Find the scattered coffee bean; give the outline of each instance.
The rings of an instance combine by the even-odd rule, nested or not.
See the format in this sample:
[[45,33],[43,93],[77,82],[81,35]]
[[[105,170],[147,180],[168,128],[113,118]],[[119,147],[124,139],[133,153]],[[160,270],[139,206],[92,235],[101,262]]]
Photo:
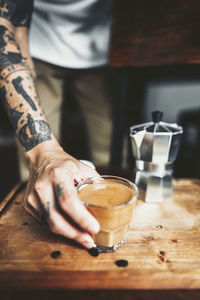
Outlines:
[[163,257],[165,255],[165,251],[161,251],[159,252]]
[[127,267],[128,265],[128,261],[126,260],[120,259],[122,260],[116,260],[115,263],[118,267]]
[[51,257],[56,259],[57,258],[61,255],[61,252],[59,251],[54,251],[51,253]]
[[160,261],[164,262],[165,260],[164,256],[160,255],[158,255],[158,257],[160,260]]
[[162,229],[164,227],[161,225],[157,225],[156,228]]
[[144,238],[148,241],[153,241],[154,239],[155,238],[151,236],[147,236]]
[[94,247],[88,250],[88,252],[89,254],[95,257],[97,257],[99,254],[99,252],[97,248]]
[[172,239],[171,241],[175,243],[177,243],[177,239]]

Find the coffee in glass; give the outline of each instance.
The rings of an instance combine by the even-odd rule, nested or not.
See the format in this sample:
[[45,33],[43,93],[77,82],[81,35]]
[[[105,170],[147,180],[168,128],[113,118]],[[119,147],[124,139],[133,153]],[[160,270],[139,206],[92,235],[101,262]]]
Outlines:
[[116,176],[105,175],[89,179],[80,183],[77,187],[80,198],[88,209],[98,221],[100,225],[100,231],[93,237],[99,251],[102,252],[113,252],[119,248],[125,242],[129,226],[132,216],[138,193],[136,185],[130,181]]

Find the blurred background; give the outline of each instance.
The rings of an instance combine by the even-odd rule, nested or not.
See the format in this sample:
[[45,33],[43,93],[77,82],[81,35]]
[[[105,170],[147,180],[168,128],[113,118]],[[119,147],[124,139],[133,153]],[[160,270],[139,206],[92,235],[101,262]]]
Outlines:
[[[151,111],[159,110],[164,113],[163,121],[182,125],[184,130],[180,150],[174,168],[174,177],[200,177],[200,170],[200,52],[200,35],[199,31],[200,25],[200,3],[196,0],[187,1],[183,0],[171,1],[162,0],[158,1],[152,0],[143,0],[139,1],[126,0],[126,7],[123,1],[115,0],[113,7],[113,22],[110,46],[110,64],[113,74],[111,83],[116,99],[116,105],[111,162],[109,167],[129,169],[133,168],[134,162],[132,156],[129,137],[129,127],[136,124],[151,121]],[[19,176],[16,153],[16,147],[14,134],[8,119],[0,104],[0,199],[2,199],[19,180]],[[82,159],[89,159],[84,124],[78,105],[69,97],[68,106],[68,116],[63,122],[63,126],[73,126],[73,133],[63,129],[63,144],[73,156]],[[96,166],[101,170],[104,166]]]

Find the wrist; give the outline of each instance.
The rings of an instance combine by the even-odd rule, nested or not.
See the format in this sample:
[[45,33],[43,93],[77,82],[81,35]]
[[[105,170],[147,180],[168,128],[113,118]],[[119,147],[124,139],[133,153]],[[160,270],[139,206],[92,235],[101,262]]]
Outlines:
[[46,153],[51,152],[57,150],[62,150],[62,148],[59,144],[55,137],[53,136],[52,135],[52,139],[47,141],[44,141],[40,143],[33,148],[27,152],[25,152],[25,157],[29,164],[34,164],[43,157]]

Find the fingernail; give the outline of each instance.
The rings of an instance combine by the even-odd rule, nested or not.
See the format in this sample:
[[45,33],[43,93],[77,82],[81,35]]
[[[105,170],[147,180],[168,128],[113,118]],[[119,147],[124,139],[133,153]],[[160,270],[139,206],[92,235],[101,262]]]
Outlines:
[[95,222],[97,223],[95,223],[90,226],[89,225],[88,231],[91,233],[95,234],[99,232],[100,228],[99,223]]
[[83,243],[84,244],[82,245],[88,249],[95,247],[95,245],[93,241],[84,241]]

